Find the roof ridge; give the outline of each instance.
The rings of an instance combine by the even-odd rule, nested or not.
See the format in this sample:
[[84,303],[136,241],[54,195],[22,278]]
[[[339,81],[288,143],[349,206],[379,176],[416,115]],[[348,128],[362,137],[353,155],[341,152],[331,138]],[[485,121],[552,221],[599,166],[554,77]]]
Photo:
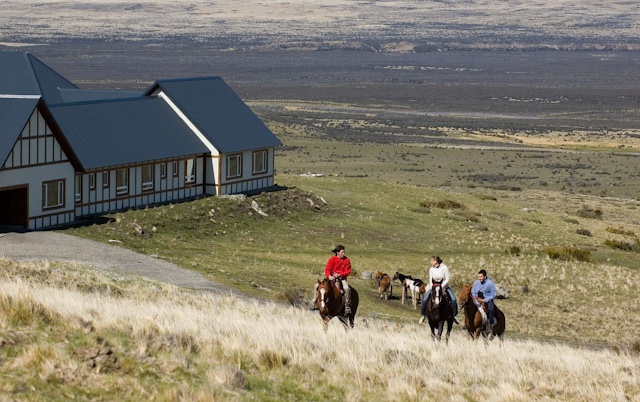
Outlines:
[[155,96],[138,96],[134,97],[113,98],[105,99],[99,99],[82,101],[68,102],[62,102],[48,105],[51,107],[68,106],[72,106],[94,104],[115,103],[122,102],[126,102],[146,100],[152,100],[158,98]]

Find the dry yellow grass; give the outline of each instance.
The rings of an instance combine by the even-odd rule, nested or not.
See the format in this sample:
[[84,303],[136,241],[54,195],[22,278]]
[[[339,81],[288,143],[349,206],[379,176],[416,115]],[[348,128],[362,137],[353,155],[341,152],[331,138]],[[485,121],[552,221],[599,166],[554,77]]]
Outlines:
[[[640,364],[634,351],[580,348],[559,344],[509,339],[502,344],[495,342],[487,345],[470,341],[461,330],[455,330],[449,346],[432,342],[425,327],[409,324],[396,324],[373,319],[359,320],[354,330],[346,333],[338,323],[332,323],[325,334],[318,314],[277,304],[246,301],[234,297],[190,292],[169,286],[144,282],[123,277],[108,277],[84,267],[35,264],[3,262],[4,267],[22,271],[22,275],[10,274],[0,280],[0,337],[11,350],[4,349],[0,361],[0,388],[13,399],[36,400],[91,399],[91,390],[101,390],[101,400],[270,400],[293,399],[320,400],[469,400],[522,401],[526,400],[609,401],[640,400]],[[91,367],[78,356],[90,345],[109,350],[119,359],[116,364]],[[84,281],[87,275],[120,288],[120,295],[82,291],[73,283]],[[42,278],[55,269],[65,270],[66,283],[53,287]],[[34,373],[45,386],[21,387],[16,384]],[[7,318],[20,305],[27,319],[15,320]],[[57,394],[46,384],[56,384]],[[66,328],[60,334],[55,327]]]

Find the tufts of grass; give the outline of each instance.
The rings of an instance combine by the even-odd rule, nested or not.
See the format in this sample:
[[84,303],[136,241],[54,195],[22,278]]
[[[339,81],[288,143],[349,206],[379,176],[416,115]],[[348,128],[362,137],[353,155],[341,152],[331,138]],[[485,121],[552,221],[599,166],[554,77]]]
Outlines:
[[[70,283],[56,288],[38,281],[36,268],[31,282],[31,265],[22,264],[23,277],[0,281],[0,293],[14,297],[20,294],[60,317],[46,326],[15,323],[0,332],[3,342],[0,386],[7,400],[156,400],[160,401],[349,400],[430,400],[442,395],[451,400],[474,398],[490,399],[497,394],[515,400],[529,400],[534,383],[536,399],[557,399],[559,395],[568,400],[607,400],[619,395],[631,400],[640,389],[636,360],[638,346],[631,330],[634,324],[618,318],[633,311],[620,302],[635,292],[638,275],[635,271],[614,270],[612,281],[595,281],[603,272],[584,272],[585,285],[572,279],[585,269],[577,262],[529,260],[502,256],[503,270],[493,278],[514,289],[527,278],[528,293],[514,291],[514,298],[525,298],[527,302],[519,307],[509,299],[500,301],[500,306],[510,319],[505,342],[480,348],[462,330],[454,329],[448,347],[432,341],[415,323],[397,323],[359,315],[354,329],[346,332],[338,322],[331,322],[325,333],[319,314],[282,304],[250,301],[225,295],[208,294],[168,287],[157,300],[148,297],[157,292],[159,284],[136,280],[125,283],[122,296],[97,295],[78,290]],[[615,338],[618,349],[573,347],[555,342],[539,342],[514,338],[511,328],[535,332],[533,325],[545,315],[551,315],[551,327],[570,335],[579,325],[593,329],[592,321],[572,319],[588,312],[599,315],[609,313],[620,325],[603,329],[599,335]],[[567,312],[556,308],[552,295],[574,291],[576,299],[588,292],[588,298],[564,301]],[[455,260],[459,273],[475,270],[488,259]],[[79,316],[92,317],[94,328],[88,333],[70,324]],[[91,268],[70,267],[68,281],[82,281]],[[584,306],[585,299],[611,297],[614,310],[602,303],[595,306]],[[495,363],[483,370],[469,373],[468,366],[478,366],[489,359]],[[489,384],[500,377],[500,389],[477,384]],[[113,283],[115,279],[96,273],[104,283]],[[560,285],[548,279],[554,272]],[[0,316],[10,307],[1,304]],[[35,319],[45,323],[45,318],[36,314]],[[454,378],[456,387],[446,387]],[[620,285],[613,292],[612,283]]]
[[608,233],[616,234],[629,237],[635,237],[635,232],[634,232],[630,230],[625,230],[624,228],[620,228],[610,227],[610,226],[605,228],[605,231],[610,232]]
[[549,258],[554,260],[587,262],[591,261],[591,251],[586,249],[577,247],[565,246],[559,247],[551,246],[546,248],[546,252]]
[[579,217],[591,219],[595,219],[602,220],[603,218],[603,212],[602,210],[598,208],[594,208],[584,205],[579,209],[573,212],[573,214]]
[[466,209],[465,205],[457,201],[450,199],[445,199],[443,200],[425,200],[420,202],[419,206],[422,208],[435,208],[447,210]]
[[636,252],[636,253],[640,252],[640,239],[636,238],[635,242],[631,242],[623,241],[612,239],[607,239],[604,241],[604,245],[612,249],[630,252]]
[[520,256],[521,252],[522,252],[521,247],[516,245],[513,245],[511,246],[505,250],[505,254],[512,256]]
[[576,234],[583,236],[590,237],[594,236],[590,233],[592,232],[587,229],[583,228],[580,228],[576,229]]

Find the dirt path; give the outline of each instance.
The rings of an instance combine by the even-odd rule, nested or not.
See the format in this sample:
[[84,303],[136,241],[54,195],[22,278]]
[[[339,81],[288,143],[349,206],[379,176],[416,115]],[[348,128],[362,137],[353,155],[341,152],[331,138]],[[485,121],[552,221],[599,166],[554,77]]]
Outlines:
[[106,244],[60,233],[52,232],[37,232],[17,233],[0,233],[0,258],[4,258],[16,260],[43,260],[73,262],[79,262],[101,270],[117,272],[129,275],[139,276],[154,280],[173,284],[177,286],[192,289],[243,296],[238,292],[206,279],[196,272],[184,269],[172,263],[134,252],[116,245]]

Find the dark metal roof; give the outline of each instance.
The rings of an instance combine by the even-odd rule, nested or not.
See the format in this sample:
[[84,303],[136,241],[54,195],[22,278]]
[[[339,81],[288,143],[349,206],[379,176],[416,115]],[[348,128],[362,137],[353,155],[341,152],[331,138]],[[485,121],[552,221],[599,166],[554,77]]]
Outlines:
[[167,80],[160,80],[147,90],[146,94],[153,94],[160,90],[166,94],[170,99],[221,153],[230,153],[282,145],[280,141],[253,112],[231,88],[219,77],[196,78]]
[[61,98],[58,88],[75,88],[77,87],[60,75],[34,56],[26,52],[10,51],[0,51],[0,94],[5,95],[35,95],[42,96],[47,103],[61,103]]
[[106,90],[95,90],[71,88],[60,88],[59,91],[63,103],[78,102],[82,102],[102,100],[109,100],[133,98],[142,96],[141,91]]
[[39,102],[39,98],[0,98],[0,167],[3,166],[13,147],[30,117]]
[[50,107],[51,114],[72,148],[84,170],[151,161],[207,153],[209,151],[181,119],[174,113],[164,100],[153,97],[141,97],[132,99],[60,104]]

